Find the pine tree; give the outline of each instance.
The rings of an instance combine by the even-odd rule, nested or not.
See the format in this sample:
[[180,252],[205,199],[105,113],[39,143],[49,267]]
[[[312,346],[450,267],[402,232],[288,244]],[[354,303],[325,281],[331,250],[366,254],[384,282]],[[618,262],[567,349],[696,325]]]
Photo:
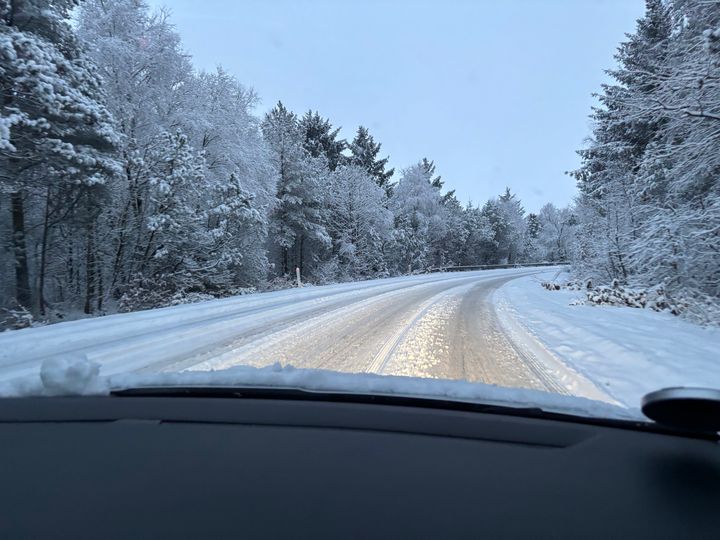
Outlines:
[[341,278],[356,278],[383,275],[388,271],[384,255],[386,247],[391,238],[393,222],[392,213],[384,207],[385,193],[362,168],[352,165],[339,168],[330,177],[325,205],[329,209],[328,231],[333,241],[333,261]]
[[323,248],[329,246],[331,242],[324,225],[323,211],[321,207],[323,178],[328,173],[324,159],[311,157],[304,147],[304,139],[296,115],[286,109],[282,103],[278,103],[266,116],[262,125],[263,134],[273,153],[276,168],[278,172],[277,201],[272,221],[273,240],[281,250],[281,272],[287,276],[297,265],[304,272],[306,262],[312,261],[312,243],[316,243]]
[[585,222],[584,229],[601,248],[593,251],[601,259],[590,259],[587,251],[577,262],[577,267],[595,268],[595,276],[604,273],[607,279],[627,280],[632,270],[629,259],[632,243],[637,237],[640,226],[638,212],[638,195],[640,191],[637,178],[645,152],[665,122],[663,115],[647,115],[647,105],[653,101],[656,77],[661,75],[663,61],[667,54],[672,27],[670,11],[662,0],[647,0],[646,16],[639,21],[636,33],[620,46],[616,55],[620,67],[609,72],[619,84],[603,86],[603,94],[598,96],[601,106],[594,109],[592,118],[595,122],[594,141],[590,147],[579,152],[584,166],[574,173],[581,193],[580,208]]
[[604,88],[600,99],[602,105],[593,112],[595,124],[592,146],[580,152],[584,166],[575,173],[581,193],[577,209],[579,220],[574,265],[577,273],[607,279],[618,279],[642,287],[662,286],[667,296],[687,306],[701,318],[708,305],[719,303],[720,285],[716,270],[720,265],[720,237],[716,234],[720,221],[720,189],[716,180],[720,169],[720,139],[716,128],[720,116],[720,57],[717,44],[720,39],[720,6],[716,2],[647,0],[646,14],[638,23],[637,29],[617,51],[618,68],[610,72],[617,82]]
[[498,244],[499,256],[499,262],[506,262],[510,264],[516,263],[522,252],[523,239],[525,235],[525,229],[524,210],[520,201],[515,194],[511,193],[510,189],[506,187],[506,191],[497,200],[496,205],[499,216],[496,240]]
[[429,160],[424,157],[421,161],[421,165],[422,167],[430,178],[431,185],[439,191],[443,188],[444,184],[440,175],[434,176],[436,171],[436,167],[433,161]]
[[393,186],[390,180],[394,173],[394,169],[386,170],[387,163],[389,158],[377,158],[381,148],[381,143],[376,143],[365,127],[361,126],[358,129],[355,137],[349,146],[351,154],[349,160],[350,164],[356,165],[362,167],[374,178],[377,185],[384,189],[388,197],[392,194]]
[[439,192],[431,185],[431,177],[420,161],[419,163],[404,170],[390,200],[390,208],[395,216],[395,232],[396,238],[395,265],[399,272],[410,272],[414,270],[427,268],[438,263],[433,256],[433,249],[446,233],[447,226]]
[[497,260],[497,244],[495,240],[495,231],[490,218],[491,212],[495,207],[489,203],[481,209],[470,204],[466,206],[464,212],[465,248],[461,260],[461,264],[470,266],[488,264],[494,264]]
[[[44,297],[46,265],[53,232],[62,221],[83,228],[87,238],[87,250],[92,249],[97,203],[106,189],[106,183],[120,171],[113,154],[119,140],[110,115],[103,103],[104,97],[101,84],[94,67],[85,56],[68,21],[75,1],[25,0],[0,3],[0,68],[2,96],[0,115],[0,166],[3,190],[10,193],[13,230],[13,250],[15,261],[15,298],[19,304],[30,308],[35,295],[37,311],[44,312],[46,302]],[[41,252],[34,269],[30,267],[27,230],[28,209],[43,215],[39,241]],[[95,276],[93,267],[85,268],[88,297],[93,291]],[[39,283],[33,296],[30,282]],[[91,261],[93,256],[88,252],[86,260]],[[31,280],[31,269],[36,279]]]
[[465,210],[455,195],[453,190],[441,196],[441,202],[443,209],[443,219],[445,223],[445,234],[441,236],[435,246],[435,264],[440,267],[445,266],[460,265],[465,256],[468,236],[468,232],[465,226],[466,219]]
[[542,252],[538,244],[538,240],[541,230],[541,225],[540,220],[537,214],[532,212],[527,214],[525,230],[526,230],[523,257],[529,262],[544,262]]
[[312,157],[317,158],[323,156],[327,161],[329,169],[333,171],[340,165],[344,163],[345,157],[343,153],[347,146],[347,141],[337,139],[340,128],[333,129],[332,125],[328,119],[322,118],[318,112],[307,111],[305,115],[300,119],[300,129],[304,136],[304,147]]

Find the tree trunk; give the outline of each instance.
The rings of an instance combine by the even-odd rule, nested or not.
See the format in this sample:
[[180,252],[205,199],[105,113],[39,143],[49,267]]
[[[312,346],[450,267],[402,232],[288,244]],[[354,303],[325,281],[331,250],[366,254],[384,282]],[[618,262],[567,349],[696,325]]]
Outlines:
[[67,266],[67,286],[69,294],[77,293],[75,286],[75,271],[74,256],[73,245],[72,241],[66,239],[68,248],[67,253],[68,254],[66,268]]
[[27,256],[23,196],[21,192],[17,191],[11,193],[11,206],[13,229],[13,246],[15,262],[15,298],[20,305],[28,309],[32,307],[32,300],[29,279],[29,272]]
[[88,225],[86,245],[86,285],[84,311],[87,315],[93,313],[93,306],[96,293],[96,285],[95,281],[96,277],[95,261],[94,230],[94,224]]
[[101,269],[99,265],[96,265],[96,272],[97,294],[97,311],[101,313],[103,306],[103,301],[104,291],[103,284],[103,277]]
[[304,271],[304,267],[303,263],[304,259],[304,234],[300,236],[299,249],[299,255],[298,266],[302,274]]
[[112,274],[109,287],[109,294],[112,295],[116,285],[120,278],[120,274],[125,250],[128,216],[130,208],[130,203],[128,202],[123,210],[119,224],[117,228],[119,237],[114,259]]
[[38,289],[37,293],[38,301],[38,310],[41,315],[45,315],[46,300],[45,302],[44,292],[46,272],[47,250],[49,230],[49,218],[50,198],[51,194],[49,186],[46,193],[45,208],[43,226],[41,249],[40,263],[38,271]]

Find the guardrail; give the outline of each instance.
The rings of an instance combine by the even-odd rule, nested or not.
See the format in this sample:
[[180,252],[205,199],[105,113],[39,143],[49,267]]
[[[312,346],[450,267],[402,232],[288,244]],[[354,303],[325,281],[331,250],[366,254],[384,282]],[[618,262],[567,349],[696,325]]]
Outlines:
[[481,270],[498,269],[513,268],[534,267],[557,266],[564,266],[570,264],[566,261],[559,261],[557,262],[520,263],[506,264],[482,265],[448,266],[430,268],[426,270],[427,273],[438,272],[449,272],[466,271]]

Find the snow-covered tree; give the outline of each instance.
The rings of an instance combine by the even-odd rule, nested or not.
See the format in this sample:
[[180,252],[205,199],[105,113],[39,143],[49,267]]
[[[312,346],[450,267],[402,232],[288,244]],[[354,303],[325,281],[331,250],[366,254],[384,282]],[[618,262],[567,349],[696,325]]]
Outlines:
[[523,255],[524,260],[531,262],[543,262],[544,256],[538,242],[541,226],[540,220],[537,214],[531,212],[526,215],[525,234],[524,240]]
[[[187,99],[185,93],[193,76],[190,61],[181,49],[179,37],[170,24],[166,12],[152,13],[142,0],[120,0],[113,2],[85,0],[78,11],[78,35],[88,43],[88,51],[99,68],[107,95],[107,102],[123,135],[119,154],[122,161],[122,176],[112,191],[97,253],[107,283],[106,292],[110,299],[117,300],[138,275],[156,276],[167,266],[154,259],[154,252],[164,253],[168,246],[159,249],[154,240],[162,232],[154,213],[174,197],[185,197],[184,186],[199,184],[200,167],[189,164],[197,158],[188,154],[197,152],[187,139],[187,130],[182,129]],[[173,168],[173,181],[168,183],[159,179],[169,168]],[[168,287],[182,288],[180,283],[172,284],[174,277],[170,276]],[[177,223],[179,231],[192,224]],[[185,171],[191,178],[180,178]],[[178,268],[172,276],[179,276],[181,272]]]
[[330,175],[325,202],[329,215],[327,228],[333,243],[333,263],[337,266],[340,277],[356,278],[382,275],[387,272],[386,249],[392,237],[393,217],[391,212],[385,208],[385,193],[365,170],[357,166],[350,165],[339,168]]
[[524,218],[525,212],[520,201],[515,194],[511,193],[510,189],[506,187],[506,191],[497,200],[497,206],[501,219],[503,232],[502,237],[496,238],[501,255],[501,259],[506,259],[508,264],[519,262],[519,257],[521,256],[526,224]]
[[220,67],[213,73],[201,73],[192,83],[192,91],[188,92],[191,101],[187,104],[187,127],[192,143],[203,155],[206,165],[204,188],[208,230],[212,231],[217,261],[209,263],[217,273],[213,280],[217,288],[255,285],[265,279],[268,269],[266,248],[269,216],[275,201],[276,173],[271,161],[271,153],[260,132],[258,120],[250,113],[257,101],[255,93],[242,85]]
[[426,268],[433,264],[431,258],[433,245],[444,236],[447,226],[443,218],[444,212],[439,191],[432,186],[430,173],[421,162],[404,170],[401,178],[393,190],[389,205],[395,216],[395,246],[394,254],[396,267],[402,272]]
[[701,306],[720,302],[720,283],[717,270],[720,265],[720,227],[718,174],[720,170],[720,138],[717,127],[720,120],[720,58],[718,44],[720,33],[720,3],[695,0],[648,0],[646,14],[638,23],[637,29],[617,51],[618,68],[610,72],[617,82],[604,87],[600,96],[601,106],[592,113],[595,124],[592,145],[580,152],[584,166],[575,173],[581,194],[577,207],[579,222],[575,266],[578,273],[608,280],[615,279],[641,286],[663,285],[667,294],[687,304]]
[[482,256],[482,264],[512,264],[518,262],[524,252],[526,223],[524,217],[524,210],[518,198],[507,187],[505,192],[500,197],[491,199],[481,208],[481,214],[492,230],[492,243],[484,243],[485,250]]
[[595,123],[593,139],[590,147],[579,152],[583,160],[583,167],[575,173],[581,195],[579,212],[585,234],[591,236],[595,246],[587,246],[578,262],[586,271],[594,267],[596,277],[627,280],[630,273],[629,251],[638,231],[638,173],[646,149],[664,122],[664,117],[640,113],[653,99],[652,95],[656,86],[653,81],[661,68],[666,55],[671,33],[671,15],[664,0],[647,0],[647,15],[638,22],[638,31],[619,47],[616,59],[620,67],[610,72],[618,84],[603,86],[603,93],[598,96],[601,106],[594,109],[592,117]]
[[495,241],[495,232],[489,219],[486,212],[476,206],[468,204],[465,208],[464,228],[466,232],[467,239],[465,243],[466,247],[463,254],[462,264],[471,266],[475,266],[481,264],[487,264],[495,262],[494,256],[497,250],[497,244]]
[[538,252],[537,256],[544,261],[555,262],[564,262],[569,260],[572,252],[572,245],[575,235],[575,228],[577,221],[572,209],[568,208],[559,209],[549,202],[541,208],[537,216],[537,231],[535,235]]
[[466,254],[467,243],[469,232],[466,226],[466,213],[465,209],[455,195],[453,190],[441,196],[441,202],[443,209],[445,225],[445,233],[436,244],[436,248],[437,266],[450,266],[462,264]]
[[324,224],[325,220],[322,205],[324,177],[328,174],[327,164],[323,157],[314,158],[304,149],[304,137],[296,115],[288,110],[279,102],[265,117],[262,126],[264,136],[271,149],[274,163],[279,175],[277,187],[277,203],[272,218],[272,241],[280,248],[281,274],[288,274],[297,266],[303,272],[307,263],[312,264],[317,256],[314,247],[328,248],[331,242]]
[[[94,296],[95,278],[92,252],[96,233],[97,205],[119,168],[113,154],[118,138],[112,119],[104,104],[104,94],[95,68],[85,55],[69,22],[70,13],[76,2],[69,0],[24,0],[0,3],[0,87],[2,94],[2,108],[0,112],[0,163],[2,191],[9,194],[15,281],[14,297],[19,304],[27,308],[34,307],[41,313],[46,309],[45,291],[49,252],[53,250],[58,239],[55,233],[61,223],[85,236],[85,265],[82,276],[86,286],[86,297]],[[36,221],[32,227],[42,232],[28,238],[28,220]],[[40,251],[32,262],[28,254]],[[28,243],[40,249],[30,251]]]
[[349,163],[364,168],[375,180],[377,184],[385,190],[388,197],[392,194],[393,186],[391,178],[394,173],[394,169],[386,170],[387,163],[389,158],[379,158],[378,155],[381,148],[381,144],[376,142],[365,127],[360,126],[353,140],[349,145],[350,154]]
[[307,111],[304,116],[300,119],[299,124],[300,129],[304,137],[304,146],[311,156],[316,158],[323,156],[327,161],[329,169],[333,171],[340,165],[344,163],[346,159],[343,153],[347,146],[347,141],[338,138],[339,128],[334,128],[328,119],[323,118],[318,112]]

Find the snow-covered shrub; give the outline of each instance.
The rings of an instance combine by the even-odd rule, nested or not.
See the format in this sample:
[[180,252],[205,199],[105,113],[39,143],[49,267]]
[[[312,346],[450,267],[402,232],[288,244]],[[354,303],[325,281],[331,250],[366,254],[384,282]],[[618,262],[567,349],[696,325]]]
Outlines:
[[224,297],[237,296],[251,294],[258,292],[256,287],[232,287],[227,290],[225,294],[221,295]]
[[173,306],[178,305],[189,304],[201,302],[215,299],[214,295],[198,292],[191,292],[177,291],[170,299],[167,305]]
[[125,312],[196,303],[226,297],[243,295],[257,292],[256,287],[233,287],[219,291],[213,291],[213,295],[206,291],[192,290],[188,287],[176,287],[176,275],[172,279],[162,276],[153,278],[140,276],[136,276],[125,290],[118,303],[118,311]]
[[562,287],[559,283],[553,282],[541,282],[541,286],[546,289],[549,290],[554,290],[556,291],[561,289]]
[[313,283],[319,285],[324,285],[347,281],[351,280],[350,279],[341,267],[341,266],[337,257],[334,257],[328,261],[319,264],[313,273]]
[[670,297],[665,289],[661,286],[650,288],[631,288],[623,285],[616,279],[608,286],[593,286],[592,280],[585,281],[569,281],[564,283],[552,282],[541,282],[541,286],[547,290],[558,291],[563,289],[576,291],[585,290],[585,300],[575,300],[572,305],[604,305],[651,309],[655,311],[666,311],[674,315],[684,315],[696,322],[713,322],[711,314],[715,314],[715,321],[720,320],[720,309],[713,305],[712,299],[708,296],[705,300],[705,305],[700,309],[696,309],[697,300],[690,301],[680,298]]
[[0,331],[9,330],[16,330],[40,325],[43,323],[36,322],[31,312],[22,306],[18,305],[12,308],[5,308],[0,311]]
[[173,292],[167,290],[167,283],[163,280],[153,279],[139,275],[131,279],[125,287],[122,295],[118,301],[118,312],[130,312],[157,307],[168,301]]
[[551,290],[558,291],[562,289],[573,290],[573,291],[588,290],[592,289],[593,285],[591,280],[587,280],[583,281],[579,280],[570,280],[563,283],[559,283],[554,281],[546,282],[541,282],[541,286],[547,290]]
[[586,292],[587,303],[594,305],[604,305],[623,306],[639,308],[652,307],[648,305],[647,291],[643,290],[639,290],[627,289],[623,287],[615,280],[611,286],[602,286],[591,289]]
[[293,279],[288,276],[279,276],[267,281],[263,289],[265,291],[274,291],[287,289],[297,287],[297,283],[295,279]]
[[587,303],[593,305],[609,305],[651,309],[655,311],[667,311],[675,315],[685,314],[688,310],[689,304],[686,300],[669,297],[665,289],[661,286],[645,289],[636,289],[623,286],[615,279],[610,286],[602,286],[589,289],[586,293]]
[[720,305],[716,298],[706,295],[696,295],[691,302],[685,301],[684,306],[685,306],[684,317],[694,322],[705,325],[720,326]]

